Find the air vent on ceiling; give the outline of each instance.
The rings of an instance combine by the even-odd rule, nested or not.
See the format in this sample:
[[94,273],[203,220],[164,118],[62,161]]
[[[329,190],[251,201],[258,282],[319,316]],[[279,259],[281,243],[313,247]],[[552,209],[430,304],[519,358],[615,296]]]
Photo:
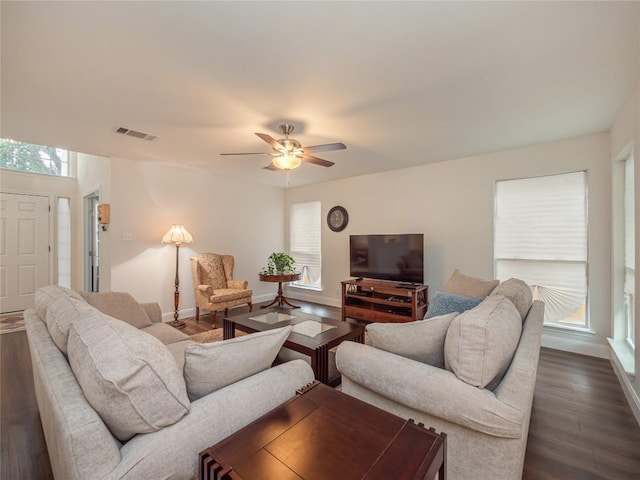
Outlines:
[[156,140],[157,136],[137,131],[123,127],[119,127],[117,130],[117,133],[149,141]]

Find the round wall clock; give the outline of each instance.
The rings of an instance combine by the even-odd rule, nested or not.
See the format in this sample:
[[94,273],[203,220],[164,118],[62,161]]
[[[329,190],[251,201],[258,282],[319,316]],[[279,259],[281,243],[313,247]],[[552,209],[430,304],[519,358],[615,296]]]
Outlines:
[[345,229],[348,223],[349,217],[347,212],[345,208],[341,206],[334,206],[329,210],[327,217],[327,223],[330,229],[335,232],[339,232]]

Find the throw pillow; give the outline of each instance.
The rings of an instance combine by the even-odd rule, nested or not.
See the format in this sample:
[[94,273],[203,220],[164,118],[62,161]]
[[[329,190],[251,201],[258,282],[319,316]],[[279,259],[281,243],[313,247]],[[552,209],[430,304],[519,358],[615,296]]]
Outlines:
[[69,332],[68,347],[69,363],[85,396],[115,437],[123,442],[137,434],[153,432],[175,423],[189,411],[190,406],[183,377],[168,349],[157,339],[125,323],[95,310],[78,321],[72,322]]
[[219,342],[190,344],[185,349],[184,377],[189,397],[192,401],[259,372],[270,368],[278,353],[291,332],[292,326],[287,326],[281,328],[273,329]]
[[440,368],[444,368],[444,343],[446,334],[452,321],[458,314],[457,311],[449,314],[419,321],[403,323],[373,323],[366,326],[370,346]]
[[65,297],[73,297],[81,301],[84,301],[78,292],[72,290],[67,288],[54,285],[48,285],[50,286],[45,286],[38,289],[35,294],[35,308],[41,320],[44,322],[46,321],[46,313],[49,306],[55,302],[58,298]]
[[82,297],[90,304],[105,314],[123,321],[137,328],[143,328],[152,325],[152,323],[144,308],[129,293],[121,292],[81,292]]
[[481,303],[482,299],[453,294],[450,293],[437,291],[434,295],[429,304],[429,307],[425,319],[426,319],[455,312],[462,313],[477,306],[477,305]]
[[475,308],[459,315],[452,321],[446,336],[444,352],[446,368],[454,373],[460,380],[475,386],[492,390],[497,386],[508,368],[519,342],[522,326],[520,315],[512,302],[502,295],[491,295]]
[[483,298],[489,295],[499,283],[499,280],[485,280],[469,276],[463,274],[456,268],[446,283],[443,289],[445,292],[476,298]]
[[59,298],[48,307],[46,311],[46,322],[47,328],[56,346],[65,354],[67,354],[67,347],[69,331],[72,322],[80,320],[91,313],[97,310],[83,301],[71,296],[64,296]]
[[509,299],[514,305],[520,314],[522,320],[524,320],[532,304],[532,291],[528,284],[521,280],[515,278],[511,278],[499,284],[492,293],[502,295]]

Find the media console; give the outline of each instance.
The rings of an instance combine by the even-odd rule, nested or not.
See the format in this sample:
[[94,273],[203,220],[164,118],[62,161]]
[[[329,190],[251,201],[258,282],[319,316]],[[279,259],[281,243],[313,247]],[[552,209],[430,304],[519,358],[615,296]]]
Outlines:
[[342,320],[346,321],[347,317],[370,322],[409,322],[422,319],[428,310],[428,285],[408,284],[400,284],[392,282],[363,279],[349,279],[341,282],[342,286]]

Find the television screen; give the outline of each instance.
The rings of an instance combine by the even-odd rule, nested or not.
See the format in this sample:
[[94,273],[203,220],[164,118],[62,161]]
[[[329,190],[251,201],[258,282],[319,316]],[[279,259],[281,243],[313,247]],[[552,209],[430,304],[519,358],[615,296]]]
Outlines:
[[350,276],[422,284],[424,276],[423,261],[424,242],[422,234],[402,234],[394,235],[375,234],[371,235],[350,235]]

